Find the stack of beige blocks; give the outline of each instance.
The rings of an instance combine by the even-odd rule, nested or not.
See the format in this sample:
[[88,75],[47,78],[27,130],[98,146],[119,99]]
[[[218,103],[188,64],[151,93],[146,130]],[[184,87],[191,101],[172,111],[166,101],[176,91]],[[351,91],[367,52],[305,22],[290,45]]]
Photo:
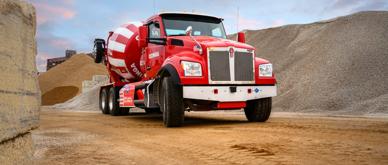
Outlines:
[[0,0],[0,79],[1,77],[0,86],[0,164],[29,164],[33,154],[33,146],[30,131],[38,127],[39,123],[40,99],[40,92],[37,80],[37,72],[35,63],[36,49],[35,32],[36,34],[36,17],[34,7],[26,2],[17,0]]
[[82,82],[82,93],[84,93],[89,91],[95,87],[101,85],[107,84],[109,81],[109,77],[106,75],[94,75],[92,78],[92,80],[86,80]]

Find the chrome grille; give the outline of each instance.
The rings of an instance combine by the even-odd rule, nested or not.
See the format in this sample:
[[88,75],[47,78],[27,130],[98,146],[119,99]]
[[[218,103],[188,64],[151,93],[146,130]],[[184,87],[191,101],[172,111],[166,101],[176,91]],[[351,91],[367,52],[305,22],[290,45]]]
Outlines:
[[235,83],[240,84],[247,84],[254,83],[254,61],[253,53],[248,51],[244,49],[240,49],[236,48],[233,55],[230,55],[230,47],[223,48],[213,48],[208,51],[209,79],[209,83],[214,84],[231,84]]
[[235,52],[234,60],[235,80],[236,81],[252,81],[254,77],[253,76],[253,58],[252,53],[244,52]]
[[230,81],[231,79],[230,74],[229,55],[228,51],[210,51],[209,54],[210,74],[210,79],[213,81]]

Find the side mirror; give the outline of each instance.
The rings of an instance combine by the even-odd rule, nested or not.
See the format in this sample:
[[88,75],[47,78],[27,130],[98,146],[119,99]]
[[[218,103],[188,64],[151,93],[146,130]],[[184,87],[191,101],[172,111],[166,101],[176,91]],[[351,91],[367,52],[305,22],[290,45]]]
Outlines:
[[148,32],[148,26],[140,26],[139,29],[139,36],[138,43],[140,48],[146,47],[147,46]]
[[192,34],[192,26],[188,26],[185,31],[186,36],[191,36]]
[[243,32],[238,32],[237,39],[237,41],[241,43],[245,43],[245,33]]

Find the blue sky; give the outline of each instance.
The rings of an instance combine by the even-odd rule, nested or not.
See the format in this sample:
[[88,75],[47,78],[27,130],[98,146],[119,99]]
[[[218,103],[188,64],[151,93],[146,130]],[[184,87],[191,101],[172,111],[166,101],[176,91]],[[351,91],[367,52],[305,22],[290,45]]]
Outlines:
[[[37,66],[39,71],[45,71],[46,63],[47,58],[58,57],[64,56],[65,49],[74,49],[80,52],[91,52],[93,39],[97,37],[102,38],[106,38],[107,32],[122,24],[131,21],[143,21],[155,13],[162,11],[182,11],[203,13],[218,16],[225,19],[224,24],[228,34],[234,33],[238,30],[249,29],[260,29],[279,26],[289,24],[297,24],[308,23],[345,15],[361,11],[374,10],[388,10],[388,0],[162,0],[142,0],[140,1],[130,0],[26,0],[33,4],[37,11],[37,39],[38,45]],[[239,21],[237,21],[237,8],[239,8]]]

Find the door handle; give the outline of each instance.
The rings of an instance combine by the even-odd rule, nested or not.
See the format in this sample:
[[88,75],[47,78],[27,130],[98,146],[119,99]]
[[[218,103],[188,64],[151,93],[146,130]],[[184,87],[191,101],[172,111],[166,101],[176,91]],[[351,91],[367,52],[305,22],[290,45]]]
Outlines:
[[149,70],[152,68],[149,66],[147,66],[146,69]]

